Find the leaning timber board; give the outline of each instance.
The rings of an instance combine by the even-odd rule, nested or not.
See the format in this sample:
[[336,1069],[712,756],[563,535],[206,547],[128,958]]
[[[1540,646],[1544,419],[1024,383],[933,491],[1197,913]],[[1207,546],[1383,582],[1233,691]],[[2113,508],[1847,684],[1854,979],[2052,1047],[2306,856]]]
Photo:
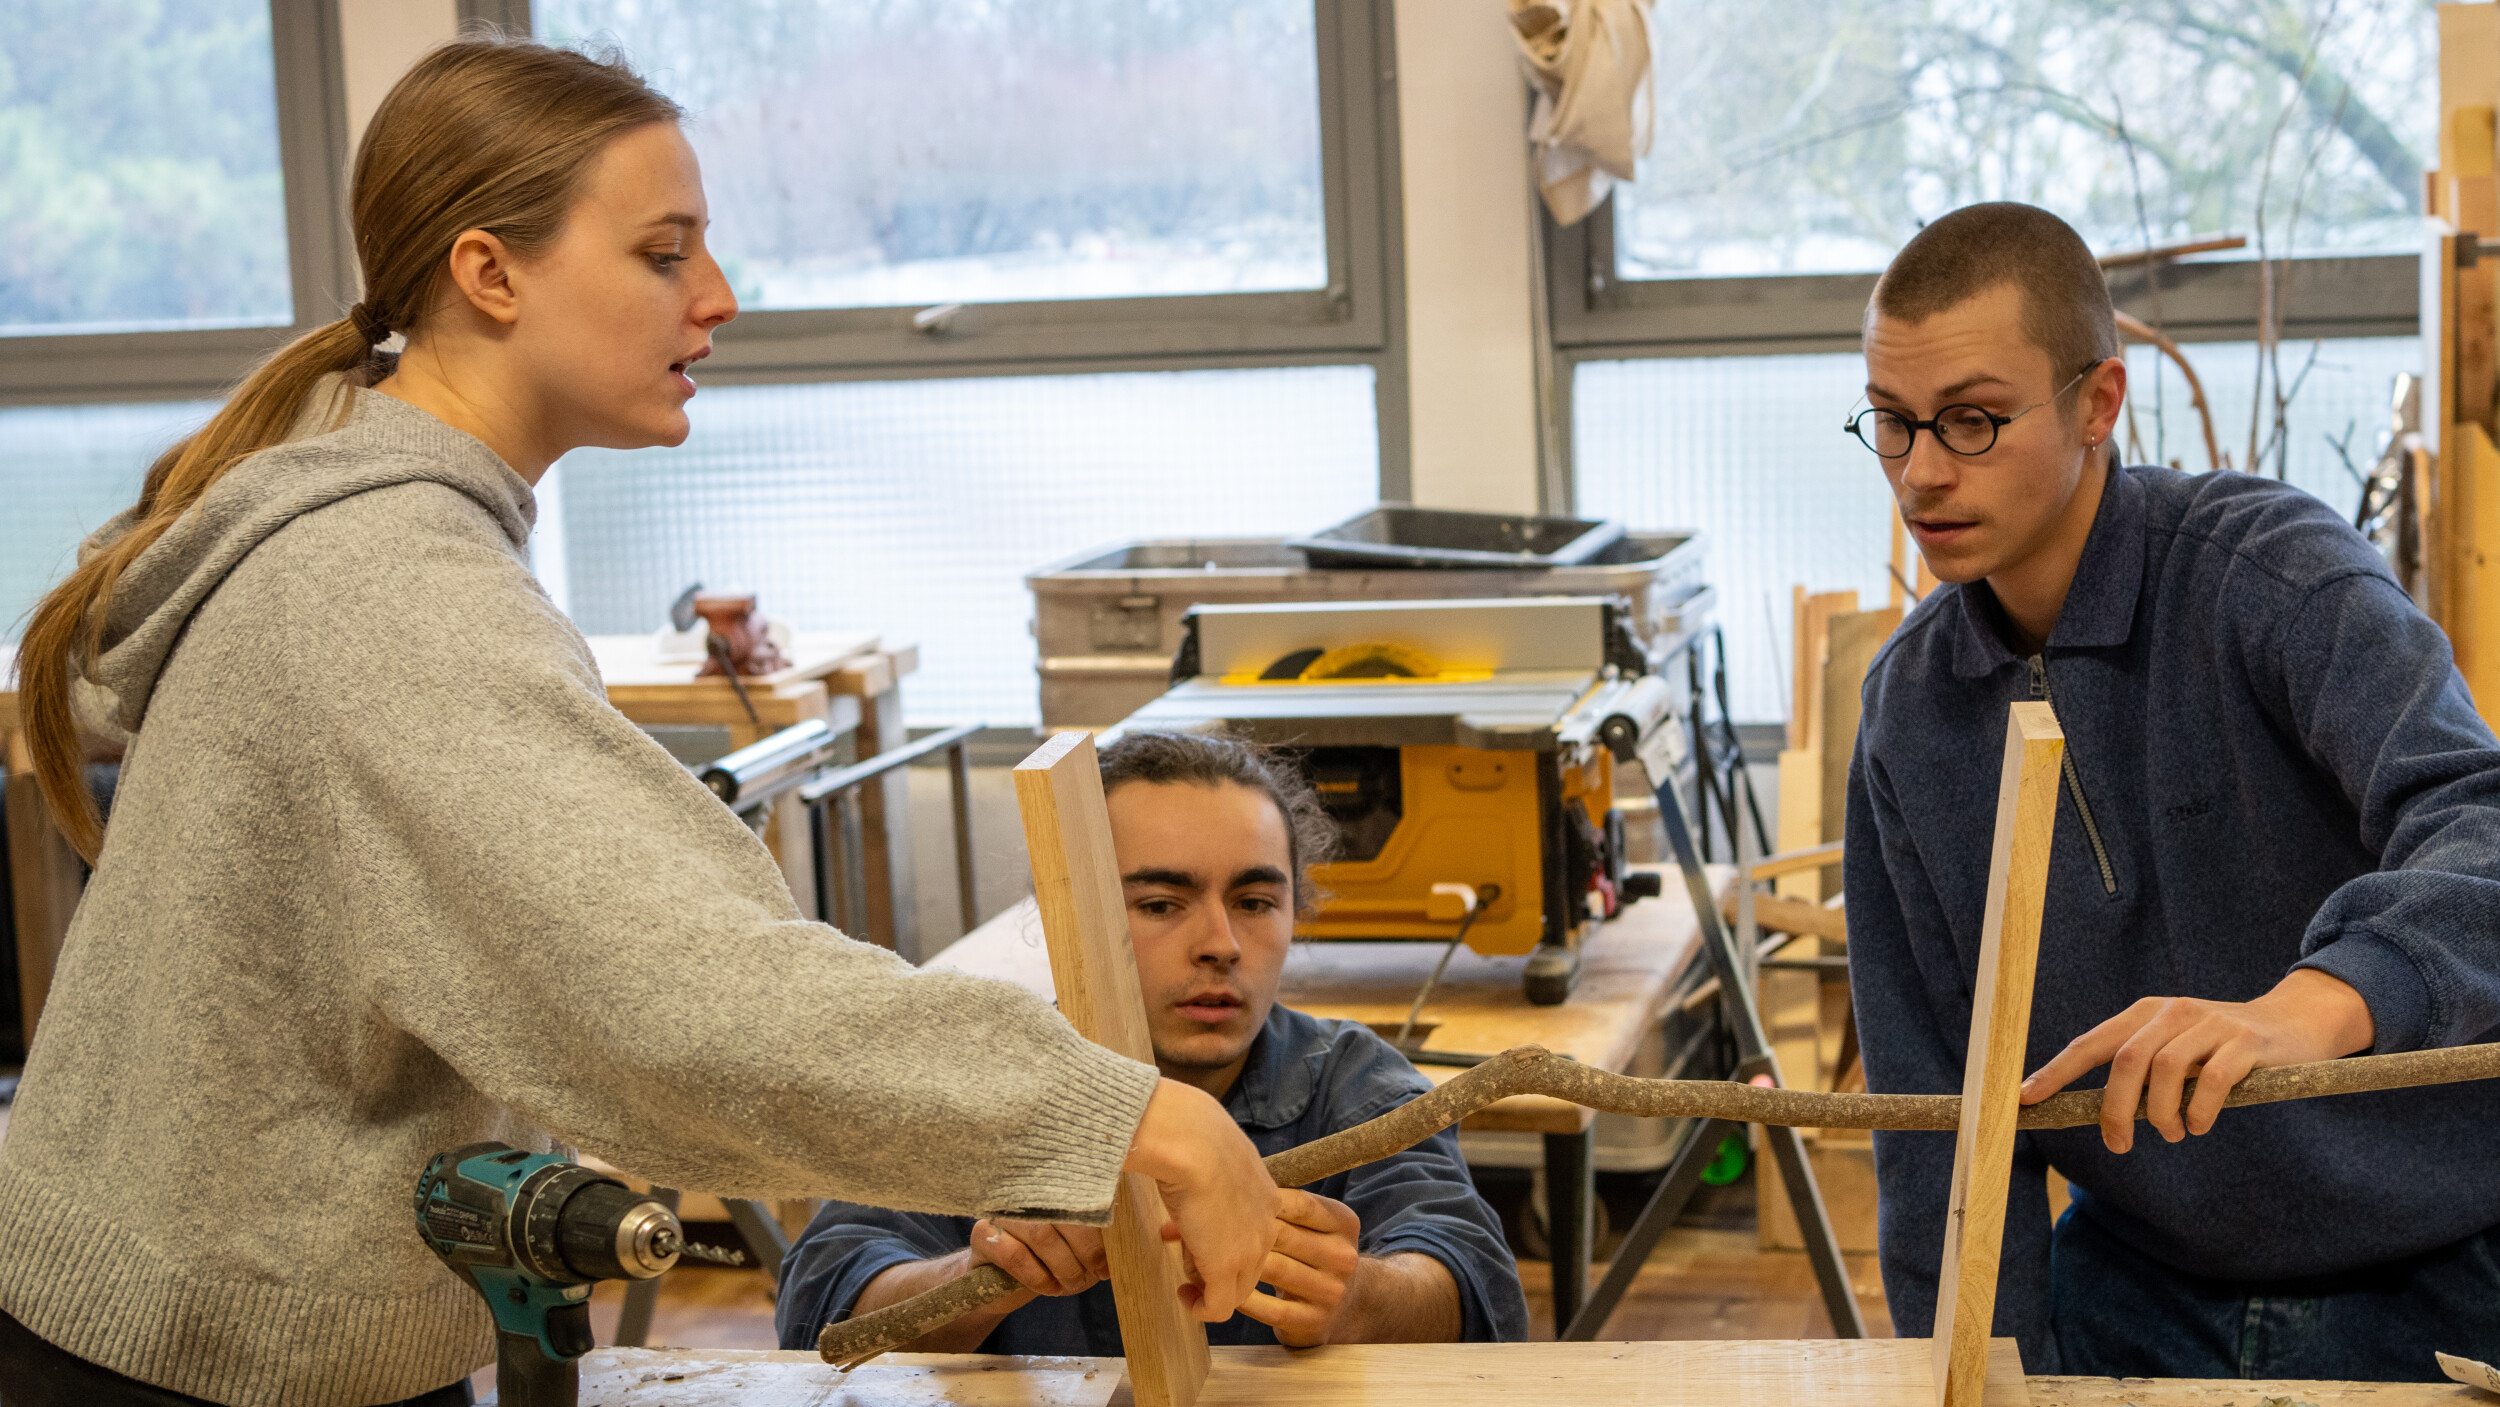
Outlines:
[[[841,1378],[812,1351],[657,1350],[597,1349],[582,1360],[581,1407],[990,1407],[1108,1407],[1123,1376],[1121,1359],[891,1354]],[[1298,1383],[1337,1384],[1340,1395],[1289,1397],[1283,1401],[1331,1401],[1353,1407],[1450,1407],[1590,1402],[1620,1407],[1699,1400],[1646,1395],[1672,1389],[1710,1355],[1738,1350],[1792,1354],[1809,1347],[1840,1347],[1839,1341],[1602,1343],[1419,1347],[1341,1346],[1301,1353],[1216,1347],[1207,1403],[1243,1401],[1224,1386],[1237,1365],[1297,1393],[1318,1391]],[[2127,1379],[2033,1376],[2024,1381],[2033,1407],[2254,1407],[2272,1398],[2325,1407],[2492,1407],[2493,1397],[2455,1383],[2372,1383],[2276,1380]],[[1376,1365],[1433,1353],[1492,1357],[1490,1381],[1444,1372],[1409,1383],[1377,1381]],[[1372,1380],[1350,1395],[1341,1386],[1359,1372]]]
[[[1134,1060],[1153,1061],[1147,1011],[1141,993],[1096,751],[1089,733],[1069,731],[1058,734],[1013,769],[1038,911],[1050,958],[1059,1010],[1082,1036]],[[1185,1278],[1180,1247],[1159,1238],[1168,1215],[1154,1182],[1140,1173],[1123,1173],[1103,1240],[1136,1407],[1193,1407],[1208,1369],[1204,1325],[1184,1311],[1177,1294]]]

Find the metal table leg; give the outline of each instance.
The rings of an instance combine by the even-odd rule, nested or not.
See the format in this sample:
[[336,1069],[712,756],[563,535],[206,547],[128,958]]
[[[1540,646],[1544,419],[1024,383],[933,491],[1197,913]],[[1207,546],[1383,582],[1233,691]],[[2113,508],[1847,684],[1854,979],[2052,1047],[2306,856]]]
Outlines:
[[747,1249],[751,1261],[769,1280],[768,1296],[777,1298],[781,1265],[793,1243],[769,1205],[755,1200],[723,1198],[722,1202]]
[[[1688,816],[1672,779],[1655,789],[1662,823],[1700,926],[1704,953],[1719,981],[1722,1016],[1737,1045],[1738,1062],[1734,1077],[1744,1081],[1765,1073],[1780,1084],[1777,1061],[1764,1032],[1750,981],[1752,963],[1736,950],[1708,886]],[[1867,1331],[1799,1133],[1791,1128],[1765,1127],[1765,1138],[1781,1171],[1836,1338],[1865,1338]],[[1608,1283],[1617,1297],[1691,1192],[1689,1186],[1678,1192],[1672,1174],[1646,1209],[1609,1271]],[[1593,1338],[1602,1327],[1603,1313],[1580,1325],[1558,1315],[1558,1334],[1576,1330],[1579,1338]],[[1610,1312],[1614,1305],[1602,1297],[1591,1306]],[[1707,1160],[1708,1151],[1689,1147],[1684,1151]]]
[[1743,1133],[1745,1125],[1710,1119],[1697,1126],[1674,1157],[1662,1181],[1612,1257],[1605,1276],[1574,1316],[1557,1318],[1558,1341],[1590,1341],[1597,1336],[1663,1235],[1675,1222],[1701,1184],[1701,1172],[1711,1164],[1724,1137]]
[[1555,1323],[1559,1332],[1579,1314],[1586,1292],[1592,1253],[1594,1199],[1594,1124],[1575,1134],[1544,1134],[1549,1243]]

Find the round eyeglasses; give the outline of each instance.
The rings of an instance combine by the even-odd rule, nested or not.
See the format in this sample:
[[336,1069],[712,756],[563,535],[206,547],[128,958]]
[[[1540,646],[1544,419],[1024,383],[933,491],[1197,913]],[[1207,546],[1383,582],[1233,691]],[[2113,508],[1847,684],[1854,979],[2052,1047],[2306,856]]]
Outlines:
[[2088,366],[2048,398],[2011,415],[1999,415],[1972,404],[1955,404],[1942,407],[1931,420],[1915,420],[1895,410],[1874,408],[1862,411],[1844,422],[1843,429],[1883,459],[1897,459],[1909,455],[1918,431],[1929,431],[1948,451],[1967,457],[1983,454],[1992,449],[2002,429],[2032,411],[2058,400],[2093,369]]

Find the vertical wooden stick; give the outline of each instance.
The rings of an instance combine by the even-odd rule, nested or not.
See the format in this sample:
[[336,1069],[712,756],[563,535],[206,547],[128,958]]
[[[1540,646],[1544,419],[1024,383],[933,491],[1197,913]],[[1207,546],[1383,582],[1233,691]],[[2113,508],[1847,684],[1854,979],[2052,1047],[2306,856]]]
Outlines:
[[1940,1273],[1933,1345],[1936,1401],[1944,1407],[1977,1407],[1982,1402],[2026,1045],[2064,741],[2051,707],[2043,702],[2012,703],[2004,747],[1991,865],[1968,1045],[1963,1100]]
[[[1083,1036],[1142,1062],[1154,1059],[1092,735],[1072,730],[1058,734],[1018,766],[1013,775],[1031,861],[1037,903],[1061,1011]],[[1167,1214],[1151,1179],[1124,1173],[1105,1241],[1133,1398],[1138,1407],[1193,1407],[1209,1366],[1204,1326],[1184,1312],[1176,1293],[1184,1277],[1178,1248],[1160,1239]]]

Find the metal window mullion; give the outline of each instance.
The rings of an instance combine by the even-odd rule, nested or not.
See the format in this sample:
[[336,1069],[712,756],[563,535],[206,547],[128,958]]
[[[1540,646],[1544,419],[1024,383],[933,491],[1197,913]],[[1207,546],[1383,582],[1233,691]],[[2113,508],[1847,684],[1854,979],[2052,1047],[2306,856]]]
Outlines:
[[348,216],[349,145],[345,107],[343,51],[336,0],[271,0],[273,56],[296,334],[334,320],[361,294]]

